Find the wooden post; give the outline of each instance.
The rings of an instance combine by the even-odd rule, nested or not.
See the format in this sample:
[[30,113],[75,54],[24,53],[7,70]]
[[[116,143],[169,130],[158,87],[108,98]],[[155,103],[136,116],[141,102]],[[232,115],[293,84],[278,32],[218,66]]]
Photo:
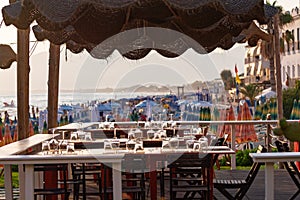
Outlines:
[[30,69],[29,64],[29,32],[30,34],[29,28],[25,30],[22,30],[18,29],[17,32],[17,104],[18,132],[18,136],[19,140],[26,139],[29,135],[29,73]]
[[282,119],[283,117],[283,106],[282,87],[281,68],[280,53],[280,49],[279,30],[279,14],[277,13],[274,17],[274,48],[275,52],[276,78],[276,83],[277,101],[278,115],[278,119]]
[[[57,124],[58,104],[59,80],[59,74],[60,52],[60,47],[61,46],[50,43],[49,56],[49,60],[48,91],[48,128],[52,128],[57,127],[58,123]],[[57,172],[53,171],[54,172],[46,172],[44,177],[48,180],[45,183],[45,187],[48,188],[57,188]],[[57,200],[57,196],[49,196],[45,199],[50,200]]]
[[49,56],[49,63],[48,90],[48,128],[52,128],[57,127],[58,123],[57,124],[58,104],[59,83],[59,72],[60,52],[60,47],[61,46],[50,43]]

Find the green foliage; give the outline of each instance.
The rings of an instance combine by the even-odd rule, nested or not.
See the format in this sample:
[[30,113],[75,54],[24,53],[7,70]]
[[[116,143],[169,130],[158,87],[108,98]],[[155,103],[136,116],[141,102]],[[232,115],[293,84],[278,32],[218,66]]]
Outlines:
[[222,74],[220,74],[224,84],[226,90],[229,90],[234,87],[234,79],[230,70],[224,70],[220,73]]
[[[18,172],[13,172],[12,174],[13,188],[18,188],[19,187],[18,176]],[[5,186],[4,181],[4,176],[0,177],[0,188],[4,188],[4,184]]]
[[236,156],[236,162],[238,166],[250,166],[254,163],[253,162],[250,156],[249,155],[250,152],[256,152],[256,149],[255,151],[251,150],[243,150],[241,151],[237,151]]
[[[257,149],[252,149],[254,150],[241,150],[236,152],[236,166],[243,166],[243,167],[247,166],[251,166],[253,163],[252,159],[249,155],[249,153],[253,153],[257,152]],[[224,156],[220,161],[219,160],[221,166],[225,166],[229,164],[228,161],[229,161],[228,158]]]
[[258,85],[254,84],[250,84],[248,85],[244,85],[246,86],[242,87],[240,91],[242,94],[250,99],[251,105],[254,105],[255,97],[260,94],[261,90]]
[[300,96],[300,81],[297,81],[296,83],[296,87],[294,88],[289,88],[285,90],[283,90],[283,114],[286,119],[290,119],[290,115],[293,107],[293,103],[294,99],[298,100]]

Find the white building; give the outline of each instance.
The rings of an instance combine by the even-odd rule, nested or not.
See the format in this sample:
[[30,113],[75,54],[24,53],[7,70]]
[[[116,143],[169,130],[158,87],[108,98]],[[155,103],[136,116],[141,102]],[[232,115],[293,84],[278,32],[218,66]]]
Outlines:
[[[291,32],[294,37],[294,41],[290,41],[289,44],[283,39],[284,43],[284,51],[281,46],[281,69],[282,83],[284,87],[286,84],[288,76],[289,78],[289,86],[293,87],[295,83],[295,80],[300,80],[300,9],[297,7],[290,11],[290,13],[293,17],[294,21],[284,26],[282,30],[280,30],[280,37],[284,39],[284,35],[287,30]],[[267,85],[269,82],[270,78],[269,61],[263,58],[261,54],[261,49],[259,44],[255,47],[246,47],[246,52],[244,66],[244,74],[245,84],[255,83],[259,83]]]
[[286,30],[290,31],[294,37],[294,41],[290,41],[290,42],[288,45],[286,41],[284,41],[284,51],[281,55],[282,77],[283,84],[285,84],[288,76],[290,77],[289,85],[294,87],[295,81],[296,80],[300,80],[300,11],[298,7],[292,9],[290,13],[293,17],[294,21],[290,23],[283,27],[282,33],[281,35],[282,37]]
[[260,41],[259,41],[256,47],[252,47],[246,46],[246,52],[244,64],[244,83],[247,85],[251,83],[265,83],[265,84],[269,83],[270,77],[269,62],[270,61],[262,57],[261,50]]

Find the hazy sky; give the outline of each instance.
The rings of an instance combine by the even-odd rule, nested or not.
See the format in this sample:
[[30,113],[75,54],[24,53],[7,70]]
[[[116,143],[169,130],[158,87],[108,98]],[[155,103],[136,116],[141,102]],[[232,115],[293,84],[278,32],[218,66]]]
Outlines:
[[[60,82],[60,89],[69,89],[69,90],[90,88],[92,89],[110,87],[120,87],[138,84],[146,85],[153,84],[162,86],[171,85],[181,85],[198,80],[202,81],[220,78],[220,72],[225,69],[233,70],[236,63],[240,74],[243,72],[243,66],[245,51],[244,44],[240,45],[236,45],[228,51],[218,49],[211,53],[206,55],[200,55],[189,49],[184,55],[174,59],[165,58],[153,52],[145,58],[137,61],[129,60],[122,58],[117,51],[110,57],[105,60],[98,60],[94,59],[85,52],[77,54],[73,54],[68,50],[65,56],[65,46],[61,45]],[[30,90],[47,90],[48,70],[48,42],[38,42],[37,46],[30,57]],[[9,94],[15,94],[16,88],[16,63],[14,63],[10,69],[4,70],[0,70],[0,95]],[[0,44],[11,44],[12,48],[16,50],[16,28],[12,25],[8,27],[3,23],[0,29]],[[277,0],[277,5],[282,5],[285,10],[290,10],[299,5],[299,0]],[[0,7],[10,4],[8,0],[1,0]],[[33,33],[30,41],[35,41]],[[34,42],[31,42],[30,47],[34,46]]]

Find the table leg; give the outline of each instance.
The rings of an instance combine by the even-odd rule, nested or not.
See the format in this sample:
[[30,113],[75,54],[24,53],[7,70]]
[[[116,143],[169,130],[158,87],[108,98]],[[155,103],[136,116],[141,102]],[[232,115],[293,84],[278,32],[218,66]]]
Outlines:
[[266,200],[270,200],[274,199],[274,163],[270,162],[266,162],[265,171],[265,198]]
[[13,200],[13,196],[12,179],[12,172],[11,165],[4,165],[4,172],[5,188],[5,196],[6,200]]
[[26,186],[25,179],[25,175],[24,166],[25,165],[22,164],[18,165],[19,179],[19,187],[20,195],[20,199],[23,199],[25,195],[25,184]]
[[25,182],[26,180],[25,189],[25,200],[30,200],[34,199],[34,165],[32,164],[29,164],[25,165]]
[[151,159],[150,166],[150,192],[151,200],[157,200],[157,179],[156,162],[152,160]]
[[121,168],[121,162],[117,163],[113,163],[112,166],[113,183],[113,199],[116,200],[122,199],[122,185]]

